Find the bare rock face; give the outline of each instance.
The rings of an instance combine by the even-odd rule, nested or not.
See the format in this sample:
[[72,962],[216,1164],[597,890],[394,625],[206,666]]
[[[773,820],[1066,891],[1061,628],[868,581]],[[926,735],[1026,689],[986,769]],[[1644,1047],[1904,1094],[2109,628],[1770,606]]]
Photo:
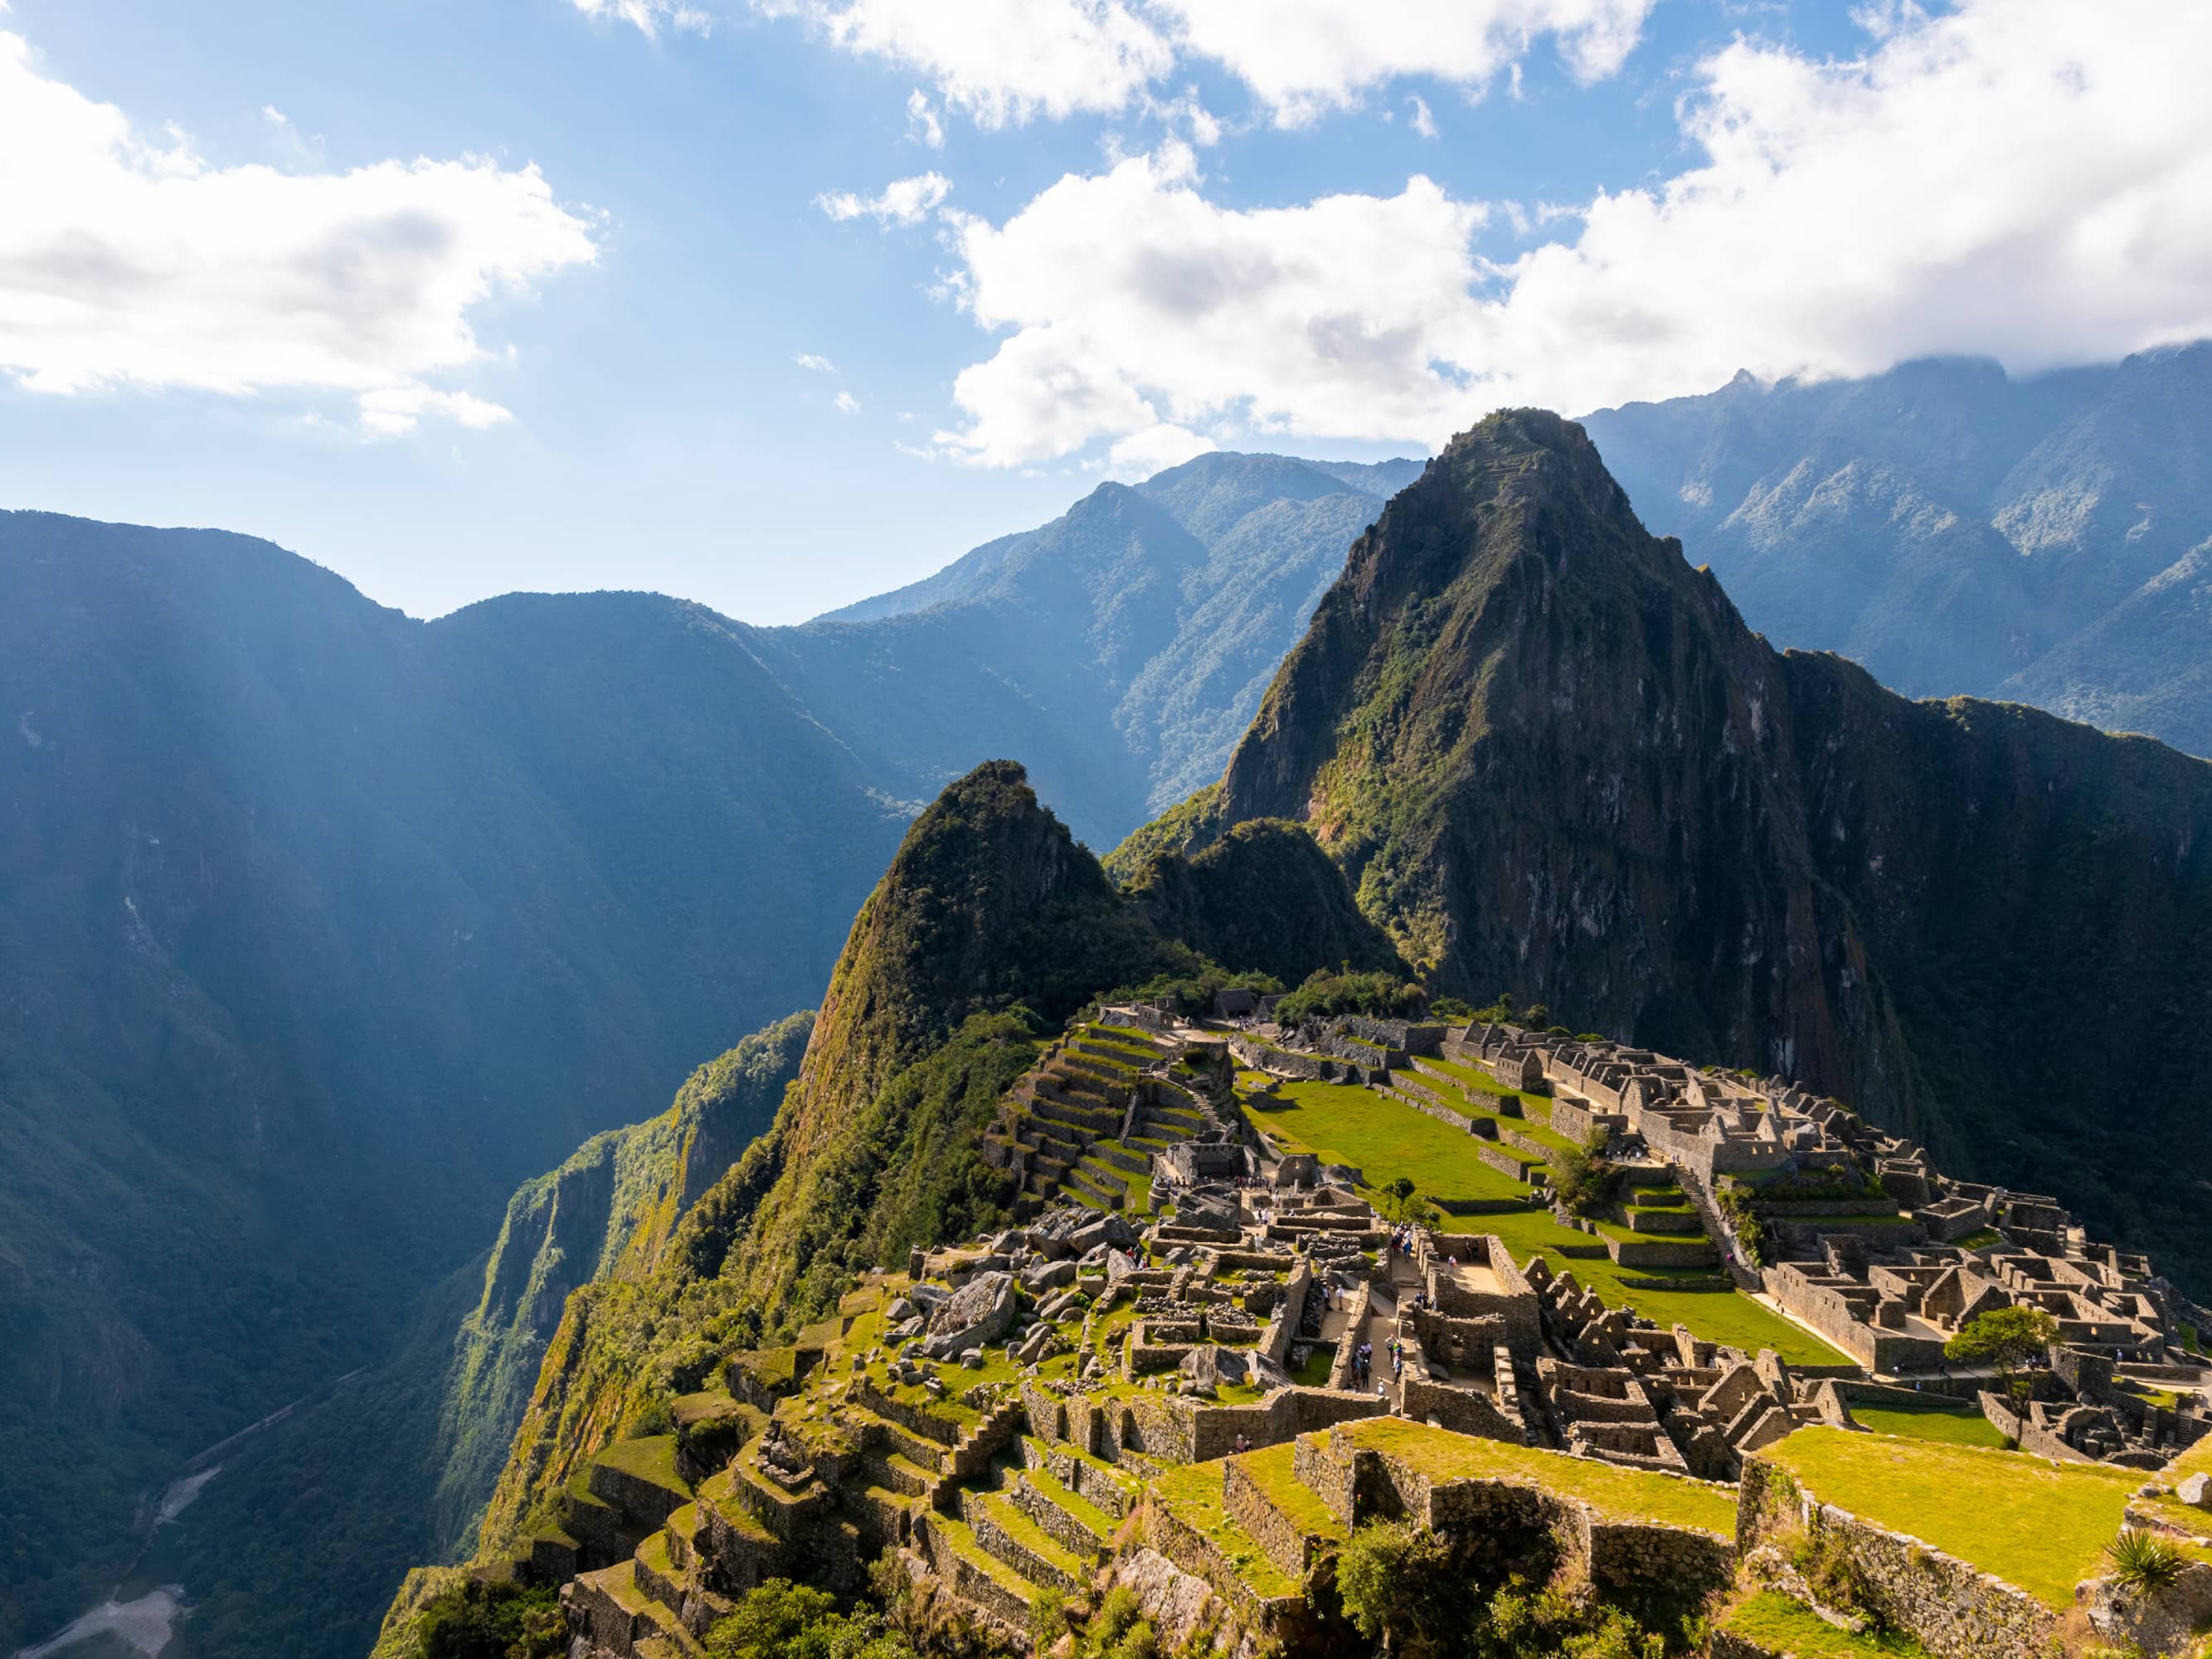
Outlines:
[[925,1352],[931,1358],[949,1359],[969,1349],[988,1346],[1001,1338],[1012,1324],[1016,1310],[1015,1281],[1008,1273],[995,1271],[977,1275],[932,1312]]
[[1158,1630],[1163,1645],[1180,1645],[1204,1624],[1214,1609],[1214,1595],[1204,1581],[1182,1571],[1158,1553],[1146,1547],[1125,1559],[1116,1569],[1117,1582],[1134,1591],[1146,1614]]

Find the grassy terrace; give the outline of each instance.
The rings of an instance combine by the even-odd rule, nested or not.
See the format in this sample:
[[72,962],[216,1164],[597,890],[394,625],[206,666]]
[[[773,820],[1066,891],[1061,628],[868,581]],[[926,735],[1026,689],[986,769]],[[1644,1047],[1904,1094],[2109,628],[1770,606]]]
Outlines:
[[1618,1466],[1563,1453],[1460,1435],[1402,1419],[1378,1417],[1350,1424],[1332,1431],[1352,1443],[1392,1457],[1436,1482],[1465,1479],[1515,1480],[1584,1501],[1602,1516],[1617,1520],[1667,1524],[1733,1538],[1737,1504],[1734,1489]]
[[1301,1586],[1282,1571],[1243,1528],[1227,1514],[1223,1503],[1223,1465],[1218,1461],[1177,1466],[1166,1471],[1150,1485],[1150,1495],[1179,1519],[1208,1538],[1256,1595],[1271,1598],[1297,1595]]
[[1507,1088],[1480,1068],[1434,1055],[1423,1055],[1422,1063],[1452,1079],[1472,1101],[1511,1099],[1520,1103],[1523,1111],[1533,1113],[1547,1121],[1550,1103],[1548,1097]]
[[691,1489],[678,1472],[676,1465],[676,1436],[660,1435],[615,1442],[600,1453],[596,1460],[640,1480],[690,1496]]
[[1729,1611],[1721,1620],[1721,1628],[1771,1651],[1791,1655],[1796,1659],[1925,1659],[1927,1650],[1905,1633],[1855,1634],[1827,1623],[1801,1601],[1778,1592],[1768,1591],[1755,1595]]
[[1297,1480],[1294,1472],[1296,1444],[1288,1443],[1235,1457],[1231,1460],[1267,1498],[1275,1509],[1305,1534],[1340,1541],[1347,1536],[1346,1528],[1312,1489]]
[[2027,1455],[1915,1438],[1863,1435],[1815,1425],[1757,1454],[1820,1498],[1889,1530],[1907,1534],[2024,1589],[2062,1613],[2073,1606],[2075,1583],[2102,1571],[2104,1547],[2118,1534],[2129,1498],[2144,1478],[2140,1472],[2090,1464],[2058,1465]]
[[1997,1449],[2006,1447],[2004,1436],[1975,1408],[1950,1406],[1875,1406],[1854,1404],[1851,1415],[1863,1426],[1875,1433]]
[[1480,1139],[1364,1086],[1315,1082],[1279,1083],[1277,1101],[1249,1103],[1255,1124],[1327,1162],[1358,1167],[1370,1183],[1382,1184],[1400,1175],[1411,1176],[1424,1194],[1443,1198],[1510,1199],[1525,1197],[1528,1188],[1483,1162],[1477,1154]]
[[1111,1539],[1120,1524],[1109,1515],[1060,1482],[1047,1468],[1024,1469],[1024,1478],[1063,1510],[1074,1516],[1102,1540]]
[[[1278,1082],[1279,1103],[1247,1102],[1255,1124],[1298,1150],[1359,1169],[1372,1188],[1407,1176],[1424,1194],[1444,1198],[1527,1198],[1531,1189],[1483,1163],[1477,1155],[1478,1139],[1372,1090],[1348,1084]],[[1771,1346],[1786,1361],[1809,1364],[1848,1364],[1850,1358],[1743,1294],[1726,1290],[1655,1291],[1626,1286],[1625,1278],[1656,1281],[1705,1279],[1711,1269],[1620,1269],[1607,1257],[1570,1259],[1562,1248],[1591,1248],[1595,1239],[1556,1223],[1546,1209],[1534,1208],[1510,1212],[1444,1218],[1444,1231],[1497,1234],[1519,1263],[1541,1253],[1555,1272],[1566,1268],[1610,1305],[1625,1305],[1668,1328],[1680,1322],[1700,1338],[1755,1352]],[[1641,1237],[1615,1227],[1620,1237]]]

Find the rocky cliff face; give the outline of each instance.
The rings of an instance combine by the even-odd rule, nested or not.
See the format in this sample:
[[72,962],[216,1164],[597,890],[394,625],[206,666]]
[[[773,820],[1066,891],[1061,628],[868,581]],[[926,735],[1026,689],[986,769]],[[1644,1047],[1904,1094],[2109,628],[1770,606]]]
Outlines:
[[[1747,629],[1716,579],[1643,530],[1582,428],[1538,411],[1508,411],[1456,440],[1364,536],[1274,683],[1214,797],[1186,814],[1181,839],[1196,847],[1252,818],[1300,818],[1354,884],[1360,906],[1440,989],[1483,1000],[1502,988],[1547,1002],[1573,1024],[1680,1052],[1782,1071],[1838,1093],[1934,1143],[1947,1166],[2023,1186],[2058,1184],[2096,1225],[2176,1254],[2197,1202],[2171,1180],[2177,1154],[2212,1151],[2184,1091],[2212,1056],[2212,768],[2145,739],[2115,738],[2012,705],[1908,702],[1837,658],[1775,652]],[[2194,1273],[2212,1266],[2201,1243],[2177,1253]]]
[[668,1111],[646,1122],[594,1136],[557,1169],[525,1184],[513,1197],[483,1276],[482,1295],[455,1337],[434,1458],[441,1469],[434,1509],[436,1553],[442,1558],[471,1547],[477,1516],[489,1497],[569,1295],[584,1285],[611,1279],[644,1280],[660,1266],[681,1220],[772,1121],[785,1089],[795,1076],[815,1019],[811,1011],[794,1014],[746,1038],[688,1079]]

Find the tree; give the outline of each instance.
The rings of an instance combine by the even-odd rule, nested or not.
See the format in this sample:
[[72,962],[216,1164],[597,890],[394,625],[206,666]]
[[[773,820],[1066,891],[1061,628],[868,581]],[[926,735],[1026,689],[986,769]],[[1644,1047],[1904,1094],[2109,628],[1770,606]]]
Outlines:
[[1620,1170],[1602,1156],[1609,1142],[1607,1130],[1594,1130],[1586,1146],[1553,1150],[1547,1160],[1550,1186],[1559,1205],[1571,1215],[1586,1216],[1610,1203],[1620,1181]]
[[2058,1339],[2057,1321],[2041,1310],[2016,1305],[1989,1310],[1977,1316],[1944,1345],[1946,1358],[1965,1365],[1990,1365],[1995,1369],[2016,1413],[2024,1409],[2033,1384],[2027,1368]]
[[416,1629],[423,1659],[553,1659],[567,1651],[566,1621],[553,1591],[470,1579],[428,1602]]
[[915,1649],[879,1615],[865,1606],[849,1616],[837,1613],[834,1598],[820,1589],[773,1577],[744,1596],[732,1612],[710,1628],[703,1645],[709,1659],[915,1659]]
[[1463,1648],[1468,1628],[1468,1612],[1454,1592],[1464,1577],[1454,1571],[1448,1547],[1435,1533],[1401,1523],[1370,1522],[1360,1526],[1340,1550],[1336,1559],[1336,1586],[1344,1612],[1364,1637],[1382,1641],[1387,1652],[1409,1659],[1440,1659]]

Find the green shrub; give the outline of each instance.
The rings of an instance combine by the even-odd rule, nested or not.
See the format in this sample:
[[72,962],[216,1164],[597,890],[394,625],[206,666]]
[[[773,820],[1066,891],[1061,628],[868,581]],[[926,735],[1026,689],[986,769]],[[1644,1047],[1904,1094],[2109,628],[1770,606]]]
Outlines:
[[1329,973],[1323,969],[1313,975],[1276,1005],[1275,1018],[1280,1024],[1291,1025],[1345,1014],[1358,1014],[1381,1018],[1418,1018],[1427,1008],[1426,994],[1419,986],[1384,972]]
[[740,1599],[734,1611],[709,1628],[703,1646],[708,1659],[917,1659],[913,1645],[876,1610],[863,1606],[849,1615],[838,1613],[834,1597],[821,1590],[781,1578],[766,1581]]
[[566,1624],[555,1592],[549,1589],[528,1589],[511,1584],[490,1584],[471,1579],[427,1602],[416,1627],[422,1659],[554,1659],[568,1650]]
[[1554,1150],[1547,1158],[1550,1185],[1559,1203],[1571,1215],[1588,1216],[1607,1206],[1613,1200],[1620,1182],[1620,1170],[1602,1156],[1607,1141],[1604,1131],[1596,1131],[1585,1146]]
[[1360,1526],[1337,1554],[1336,1586],[1345,1615],[1366,1638],[1386,1640],[1392,1652],[1407,1659],[1434,1659],[1461,1650],[1467,1621],[1447,1545],[1432,1532],[1401,1523],[1370,1522]]
[[2113,1566],[2113,1575],[2122,1584],[2148,1595],[2164,1590],[2178,1582],[2186,1565],[2186,1558],[2176,1544],[2154,1532],[2126,1526],[2105,1550]]

